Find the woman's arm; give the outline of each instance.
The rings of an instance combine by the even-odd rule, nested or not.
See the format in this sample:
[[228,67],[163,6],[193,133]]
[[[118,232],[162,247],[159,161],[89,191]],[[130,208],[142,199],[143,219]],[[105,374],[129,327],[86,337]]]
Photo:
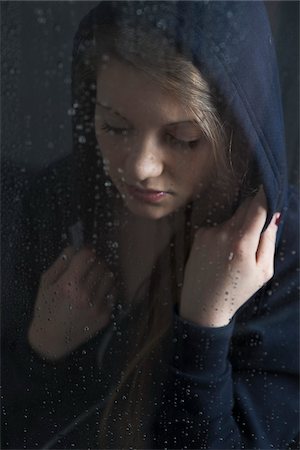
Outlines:
[[[110,305],[101,303],[97,298],[102,298],[112,282],[110,275],[104,284],[104,267],[96,263],[90,249],[84,249],[77,253],[72,248],[68,248],[43,275],[38,292],[33,319],[31,323],[28,342],[28,328],[17,332],[12,346],[5,338],[1,343],[5,361],[2,372],[3,394],[2,410],[4,419],[2,440],[3,448],[32,448],[37,445],[41,446],[82,412],[84,408],[94,404],[96,398],[100,398],[104,391],[99,374],[97,355],[109,318]],[[36,295],[31,291],[24,289],[24,296]]]
[[[197,309],[192,320],[185,320],[176,314],[174,320],[174,355],[168,369],[168,376],[164,386],[161,406],[155,424],[155,445],[159,448],[176,448],[239,449],[246,448],[257,449],[288,448],[297,434],[298,424],[298,354],[297,345],[299,331],[297,289],[298,280],[294,254],[297,240],[285,223],[286,234],[282,238],[275,266],[275,277],[239,309],[232,320],[230,314],[226,319],[229,323],[219,326],[212,326],[197,324]],[[293,216],[288,221],[293,228],[298,216],[292,211]],[[211,295],[215,292],[216,283],[211,286]],[[273,255],[271,251],[271,264],[273,266]]]
[[42,276],[35,305],[33,318],[28,333],[29,343],[34,350],[47,359],[54,361],[64,357],[83,343],[90,339],[108,324],[113,304],[112,305],[113,276],[100,261],[96,260],[94,252],[86,247],[77,252],[73,247],[67,247],[54,263]]
[[216,227],[202,228],[196,233],[191,252],[186,267],[180,305],[180,316],[198,325],[210,327],[218,327],[227,325],[240,307],[273,276],[274,268],[274,257],[278,219],[281,215],[276,213],[266,230],[262,232],[266,218],[266,202],[264,193],[261,188],[256,197],[245,201],[230,220]]
[[[246,325],[233,321],[225,327],[214,328],[198,327],[176,316],[174,323],[174,337],[176,341],[172,360],[169,366],[160,406],[155,423],[155,448],[220,449],[287,449],[297,434],[299,426],[298,395],[298,348],[292,348],[298,337],[296,298],[293,306],[287,298],[287,305],[277,311],[270,322],[267,315]],[[262,342],[255,341],[255,333],[261,336]],[[246,329],[246,333],[237,334],[238,328]],[[242,341],[232,343],[232,339]]]
[[[99,397],[104,388],[99,377],[99,370],[97,358],[99,345],[101,345],[105,328],[87,342],[78,343],[78,347],[59,359],[54,361],[33,350],[28,341],[28,330],[32,321],[37,295],[40,303],[38,314],[52,327],[54,323],[46,318],[55,319],[54,304],[49,297],[51,289],[55,287],[55,282],[51,283],[45,274],[53,271],[52,264],[55,260],[61,247],[61,236],[66,227],[62,222],[62,203],[66,208],[70,206],[62,202],[60,196],[55,194],[60,184],[54,178],[55,192],[48,186],[53,177],[51,172],[44,183],[34,182],[30,192],[16,210],[11,251],[12,268],[9,272],[9,280],[6,284],[7,288],[2,294],[3,301],[9,303],[11,314],[1,317],[6,322],[5,330],[2,329],[2,448],[32,448],[45,443],[53,433],[61,429],[87,406],[94,403],[95,396]],[[34,320],[41,332],[39,346],[47,332],[43,327],[44,323]],[[63,308],[69,299],[60,299],[59,307]],[[85,339],[89,338],[92,333],[82,330]],[[43,271],[42,281],[39,288],[39,280]],[[62,261],[66,267],[71,261]],[[51,354],[51,341],[48,341],[49,350]],[[66,188],[60,192],[69,192]],[[66,209],[66,217],[70,213]],[[87,280],[82,283],[85,287]],[[63,330],[59,330],[60,337]],[[63,175],[68,171],[63,170]],[[91,262],[88,267],[93,267]],[[85,323],[83,328],[89,324]]]

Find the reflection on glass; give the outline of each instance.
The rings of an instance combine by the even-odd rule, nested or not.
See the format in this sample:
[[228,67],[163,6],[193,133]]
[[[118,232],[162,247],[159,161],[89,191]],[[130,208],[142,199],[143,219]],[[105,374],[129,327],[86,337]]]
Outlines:
[[[295,192],[286,184],[285,153],[277,69],[268,22],[262,2],[101,2],[82,21],[75,37],[72,67],[72,101],[73,153],[51,165],[31,183],[12,222],[21,230],[13,245],[15,251],[10,294],[22,312],[16,315],[17,329],[4,340],[7,361],[4,373],[7,400],[4,406],[4,448],[296,448],[297,424],[297,367],[296,260]],[[39,13],[39,24],[45,18]]]

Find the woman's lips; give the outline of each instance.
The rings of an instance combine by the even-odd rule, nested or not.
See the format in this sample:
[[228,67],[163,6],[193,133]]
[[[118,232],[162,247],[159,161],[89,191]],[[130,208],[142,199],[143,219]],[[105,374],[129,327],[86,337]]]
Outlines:
[[141,189],[130,185],[126,185],[127,190],[129,194],[133,197],[148,203],[157,203],[159,202],[167,196],[171,194],[170,193],[165,191],[153,190]]

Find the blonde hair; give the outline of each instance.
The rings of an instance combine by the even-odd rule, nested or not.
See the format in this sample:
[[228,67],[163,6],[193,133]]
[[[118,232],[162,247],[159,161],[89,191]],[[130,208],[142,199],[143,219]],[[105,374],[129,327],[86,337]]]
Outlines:
[[[211,144],[215,160],[216,176],[219,188],[226,197],[230,206],[234,203],[234,196],[239,189],[241,180],[233,166],[231,158],[232,148],[232,134],[227,124],[221,117],[216,99],[209,84],[189,58],[178,53],[173,42],[164,37],[160,30],[150,28],[102,26],[94,35],[94,47],[86,55],[82,73],[89,70],[93,64],[96,71],[108,63],[110,57],[116,57],[131,64],[138,70],[145,72],[163,88],[177,96],[188,111],[192,112],[203,133]],[[116,433],[123,438],[122,443],[124,449],[124,441],[128,447],[143,448],[144,435],[141,424],[143,407],[152,394],[148,389],[151,384],[151,367],[155,367],[153,361],[159,361],[163,351],[162,342],[170,331],[174,302],[177,297],[178,291],[174,293],[173,299],[162,302],[159,295],[164,286],[158,264],[156,271],[156,289],[150,293],[143,306],[143,318],[135,335],[139,336],[127,367],[122,373],[117,387],[111,395],[102,417],[100,428],[101,444],[105,448],[109,442],[109,437]],[[170,272],[166,277],[172,286],[171,267],[173,263],[170,259]],[[126,407],[119,409],[122,398],[126,399]],[[115,423],[119,416],[119,422],[117,430]],[[114,411],[117,406],[118,414]]]

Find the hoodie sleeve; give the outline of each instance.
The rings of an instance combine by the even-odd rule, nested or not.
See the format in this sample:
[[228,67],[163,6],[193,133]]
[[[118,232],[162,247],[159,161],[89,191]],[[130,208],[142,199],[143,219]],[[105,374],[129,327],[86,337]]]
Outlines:
[[[233,320],[228,326],[219,328],[210,328],[200,327],[182,319],[175,314],[174,321],[174,337],[175,344],[173,360],[169,367],[167,380],[162,401],[163,408],[158,425],[159,441],[159,448],[241,448],[240,443],[240,435],[232,416],[233,401],[232,368],[228,357],[229,347],[234,325]],[[237,444],[232,447],[232,443]]]
[[264,370],[258,371],[248,370],[235,372],[228,355],[231,337],[234,327],[234,321],[225,327],[217,329],[202,328],[175,317],[174,324],[176,340],[174,357],[168,371],[168,377],[164,391],[161,408],[156,426],[158,448],[233,449],[249,448],[254,449],[289,448],[297,432],[297,407],[295,400],[290,403],[288,399],[297,396],[297,378],[289,373],[274,373]]
[[283,229],[279,230],[282,234],[275,263],[275,277],[244,306],[227,326],[216,328],[201,327],[183,319],[175,314],[173,324],[174,350],[163,391],[161,406],[155,425],[156,444],[158,448],[252,449],[297,448],[296,436],[299,432],[298,378],[299,374],[299,347],[298,274],[296,253],[298,238],[296,223],[297,202],[295,195],[290,201],[290,207]]

